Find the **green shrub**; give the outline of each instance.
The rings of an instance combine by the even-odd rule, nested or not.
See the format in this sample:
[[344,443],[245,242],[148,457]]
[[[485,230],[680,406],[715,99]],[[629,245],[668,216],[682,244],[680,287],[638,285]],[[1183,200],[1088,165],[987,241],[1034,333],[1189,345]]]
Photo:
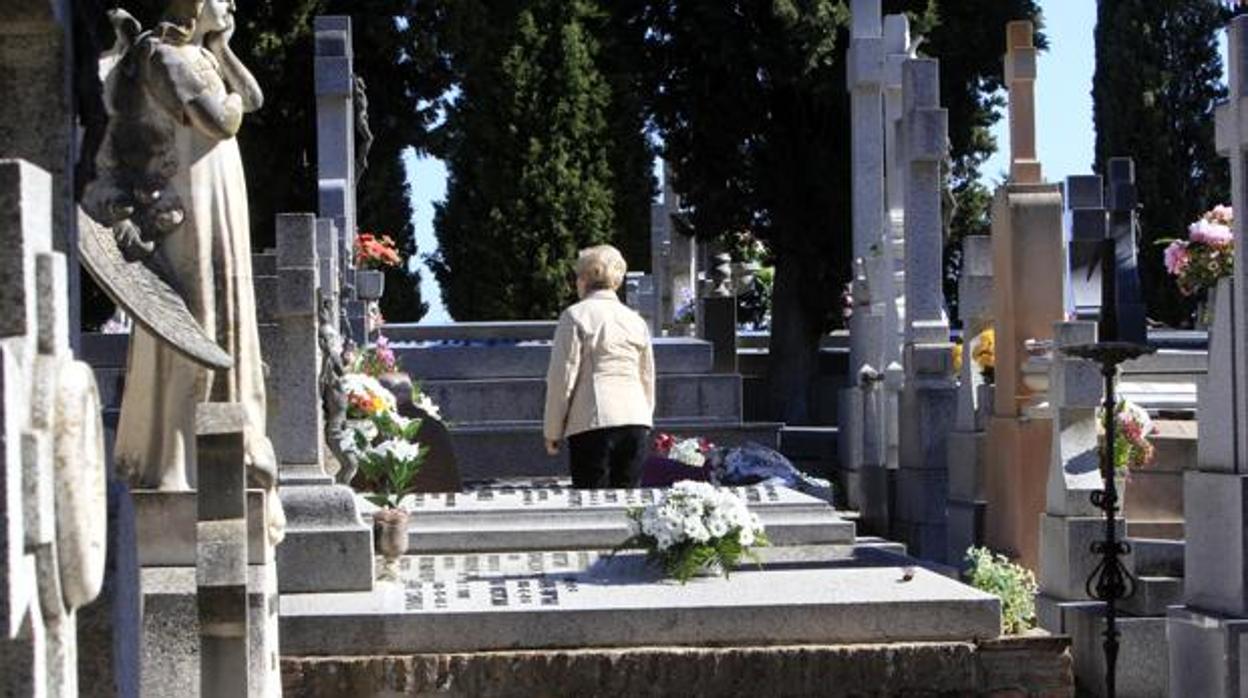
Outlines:
[[999,597],[1002,603],[1002,632],[1006,634],[1017,634],[1035,626],[1035,597],[1037,586],[1033,572],[1012,562],[1007,558],[982,547],[972,547],[967,550],[966,559],[971,565],[968,574],[970,584],[976,588]]

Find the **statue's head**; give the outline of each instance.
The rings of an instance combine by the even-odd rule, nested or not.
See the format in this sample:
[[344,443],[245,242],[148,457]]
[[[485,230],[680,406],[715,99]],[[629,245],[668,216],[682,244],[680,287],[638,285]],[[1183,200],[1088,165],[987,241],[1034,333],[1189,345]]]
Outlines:
[[198,15],[199,30],[205,33],[223,32],[233,28],[234,20],[233,16],[236,9],[236,0],[204,0],[199,3],[202,7]]

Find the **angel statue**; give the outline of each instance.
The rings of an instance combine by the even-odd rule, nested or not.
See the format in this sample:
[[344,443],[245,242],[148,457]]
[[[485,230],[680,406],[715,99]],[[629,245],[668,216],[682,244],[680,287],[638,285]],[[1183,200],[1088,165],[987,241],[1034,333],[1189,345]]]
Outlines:
[[[235,28],[235,0],[170,0],[158,24],[147,32],[125,11],[111,12],[118,43],[101,61],[110,125],[97,161],[99,176],[84,195],[83,208],[94,225],[83,238],[108,228],[116,244],[83,255],[95,274],[111,259],[114,271],[101,281],[135,317],[115,452],[118,471],[140,487],[174,490],[191,489],[195,475],[195,412],[199,402],[238,402],[245,412],[244,447],[250,481],[269,491],[270,541],[280,541],[284,522],[276,492],[276,454],[265,430],[266,398],[252,279],[248,201],[242,162],[236,137],[245,114],[260,109],[264,97],[255,79],[228,45]],[[155,309],[159,289],[171,290],[172,302]],[[183,332],[167,331],[179,314],[188,314]],[[149,279],[150,295],[135,289],[135,278]]]

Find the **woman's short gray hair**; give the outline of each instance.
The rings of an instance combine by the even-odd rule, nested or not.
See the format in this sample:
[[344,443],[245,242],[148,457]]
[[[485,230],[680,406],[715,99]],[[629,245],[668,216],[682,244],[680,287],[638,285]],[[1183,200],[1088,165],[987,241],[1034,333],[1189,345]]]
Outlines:
[[584,249],[579,252],[575,267],[576,276],[584,281],[589,290],[617,290],[622,284],[627,271],[626,262],[619,250],[612,246],[604,244]]

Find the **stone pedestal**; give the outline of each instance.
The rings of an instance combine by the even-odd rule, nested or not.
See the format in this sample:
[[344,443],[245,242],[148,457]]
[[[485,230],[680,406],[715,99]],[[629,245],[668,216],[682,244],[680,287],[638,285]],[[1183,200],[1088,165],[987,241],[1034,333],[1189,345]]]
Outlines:
[[702,338],[712,343],[713,349],[713,365],[712,369],[714,373],[737,374],[736,329],[736,296],[731,296],[704,297],[700,300],[702,323],[700,330]]
[[[138,534],[142,590],[142,648],[140,696],[200,696],[200,621],[196,583],[197,511],[196,492],[135,491],[134,496]],[[280,680],[276,673],[279,652],[277,623],[278,599],[276,585],[277,570],[272,547],[265,542],[265,500],[262,490],[247,490],[247,529],[246,600],[248,637],[246,663],[249,697],[270,698],[280,695]]]
[[[1167,629],[1170,647],[1170,685],[1172,695],[1241,696],[1248,692],[1248,650],[1241,640],[1248,623],[1248,423],[1248,315],[1244,314],[1248,303],[1248,271],[1241,248],[1236,250],[1234,282],[1219,284],[1214,328],[1210,337],[1210,378],[1199,394],[1200,440],[1197,471],[1184,473],[1184,511],[1186,528],[1184,606],[1169,609]],[[1233,18],[1228,34],[1230,100],[1218,108],[1216,129],[1218,151],[1230,159],[1233,207],[1248,207],[1245,185],[1248,181],[1248,51],[1248,15]],[[1234,222],[1236,238],[1244,239],[1246,232],[1242,217]]]
[[278,405],[273,439],[280,465],[279,491],[287,521],[286,537],[277,552],[279,586],[284,593],[362,591],[372,588],[372,532],[360,519],[353,491],[337,483],[325,472],[324,423],[320,384],[322,361],[318,338],[319,298],[332,294],[332,279],[318,277],[326,262],[317,256],[318,244],[324,248],[324,232],[310,214],[281,214],[277,221],[278,318],[282,349],[275,356],[273,401]]

